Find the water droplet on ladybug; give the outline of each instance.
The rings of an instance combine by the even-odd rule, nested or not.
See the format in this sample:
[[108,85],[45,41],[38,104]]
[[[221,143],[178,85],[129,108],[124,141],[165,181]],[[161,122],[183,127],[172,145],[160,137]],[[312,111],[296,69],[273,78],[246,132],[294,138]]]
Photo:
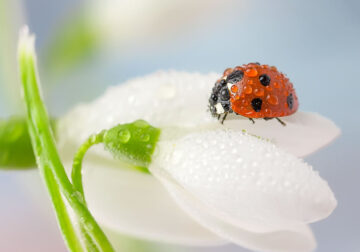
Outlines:
[[272,105],[277,105],[278,103],[278,97],[274,95],[269,94],[266,99],[268,103],[270,103]]
[[238,87],[236,85],[232,85],[231,88],[231,92],[236,93],[238,91]]
[[228,68],[224,70],[223,75],[225,75],[225,76],[231,73],[232,72],[232,68]]
[[255,83],[252,81],[254,80],[250,79],[246,82],[251,85]]
[[243,89],[245,94],[251,94],[252,92],[252,87],[248,85],[245,85],[244,88],[245,89]]
[[255,95],[260,97],[263,96],[264,96],[264,89],[262,88],[256,88],[255,90],[254,88],[254,93]]
[[245,71],[245,75],[249,77],[256,77],[258,75],[258,71],[254,68],[250,68]]

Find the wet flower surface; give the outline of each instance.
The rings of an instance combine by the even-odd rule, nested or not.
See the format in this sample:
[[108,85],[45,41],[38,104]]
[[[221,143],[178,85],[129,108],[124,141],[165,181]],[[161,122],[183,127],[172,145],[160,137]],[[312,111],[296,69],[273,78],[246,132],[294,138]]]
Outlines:
[[240,116],[229,116],[223,126],[207,112],[207,102],[212,86],[220,75],[214,73],[205,75],[194,73],[170,71],[157,73],[144,77],[131,80],[121,85],[109,88],[105,94],[90,104],[80,105],[61,119],[58,126],[58,142],[64,159],[70,162],[75,150],[89,135],[122,123],[143,119],[163,130],[149,170],[153,176],[126,169],[127,165],[115,160],[100,147],[94,147],[84,163],[84,190],[90,210],[101,224],[114,231],[138,236],[142,238],[187,245],[213,245],[230,242],[252,249],[264,251],[311,251],[316,243],[312,233],[307,224],[327,217],[336,206],[336,200],[327,183],[307,164],[298,158],[307,155],[328,144],[340,133],[339,129],[329,120],[315,113],[298,112],[291,116],[282,118],[288,126],[284,127],[275,121],[256,120],[255,124]]

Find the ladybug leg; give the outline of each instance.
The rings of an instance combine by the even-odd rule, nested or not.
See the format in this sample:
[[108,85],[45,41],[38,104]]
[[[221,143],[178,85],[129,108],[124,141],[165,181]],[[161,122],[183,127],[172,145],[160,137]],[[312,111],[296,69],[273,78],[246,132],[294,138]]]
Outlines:
[[282,120],[277,117],[276,116],[277,121],[284,126],[286,126],[286,123],[282,121]]
[[221,115],[219,114],[217,118],[219,121],[221,116]]
[[229,113],[225,113],[222,119],[221,124],[223,124],[228,114]]
[[263,119],[267,121],[273,119],[272,117],[264,117]]
[[255,122],[253,118],[249,118],[250,121],[254,124],[255,124]]

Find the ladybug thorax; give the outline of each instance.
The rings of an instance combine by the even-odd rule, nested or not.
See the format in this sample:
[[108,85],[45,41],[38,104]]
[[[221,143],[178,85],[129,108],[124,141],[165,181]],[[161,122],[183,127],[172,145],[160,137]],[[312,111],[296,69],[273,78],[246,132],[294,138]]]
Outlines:
[[215,116],[226,113],[230,113],[234,112],[240,115],[251,118],[269,118],[286,116],[295,113],[298,107],[298,100],[292,84],[287,77],[276,69],[276,67],[271,67],[267,65],[260,65],[256,63],[251,63],[246,65],[226,69],[221,79],[216,82],[209,100],[211,114]]

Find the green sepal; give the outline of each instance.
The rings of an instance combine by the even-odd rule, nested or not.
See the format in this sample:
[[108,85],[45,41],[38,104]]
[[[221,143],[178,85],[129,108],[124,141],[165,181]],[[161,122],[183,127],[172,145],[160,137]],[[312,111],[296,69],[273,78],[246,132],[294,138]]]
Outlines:
[[147,167],[151,163],[152,155],[153,154],[160,135],[160,129],[152,126],[143,120],[138,120],[131,123],[118,125],[106,131],[104,135],[103,141],[106,150],[110,151],[114,156],[114,157],[124,161],[132,164],[138,167]]

